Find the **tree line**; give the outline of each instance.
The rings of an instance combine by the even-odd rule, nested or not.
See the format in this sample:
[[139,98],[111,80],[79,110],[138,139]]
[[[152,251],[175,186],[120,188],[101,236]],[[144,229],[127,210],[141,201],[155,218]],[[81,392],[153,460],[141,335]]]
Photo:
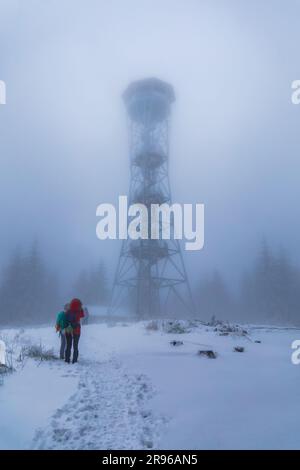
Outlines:
[[[198,282],[194,292],[194,297],[198,318],[208,322],[213,316],[217,319],[246,323],[300,325],[300,270],[292,262],[290,258],[283,249],[275,253],[265,241],[258,251],[256,258],[246,271],[242,274],[238,288],[234,292],[230,289],[221,273],[217,271],[205,276]],[[108,305],[109,291],[107,267],[101,258],[96,265],[81,270],[69,289],[62,289],[60,281],[44,260],[37,243],[35,241],[28,251],[15,250],[4,269],[0,281],[0,325],[11,325],[45,323],[53,322],[53,318],[71,296],[79,297],[85,305]]]
[[86,305],[100,305],[106,303],[108,295],[106,267],[102,259],[97,266],[81,272],[75,280],[74,285],[71,289],[62,290],[60,281],[56,275],[49,267],[42,256],[37,242],[34,242],[28,251],[15,250],[3,270],[0,283],[0,325],[12,325],[46,323],[53,322],[57,312],[62,310],[63,306],[74,292],[82,301]]
[[300,325],[300,269],[294,265],[284,249],[274,252],[264,240],[253,263],[242,275],[238,289],[233,294],[221,274],[217,271],[199,282],[195,294],[197,310],[203,319],[208,320],[213,316],[217,319],[247,323],[266,324],[281,324]]

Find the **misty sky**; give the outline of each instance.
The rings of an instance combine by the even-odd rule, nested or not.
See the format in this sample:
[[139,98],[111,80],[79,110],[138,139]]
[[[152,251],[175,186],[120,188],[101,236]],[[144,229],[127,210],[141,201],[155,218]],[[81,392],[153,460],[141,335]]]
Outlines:
[[116,203],[119,195],[127,193],[129,184],[127,122],[121,94],[132,80],[155,76],[169,82],[175,87],[176,99],[172,112],[170,167],[171,186],[174,203],[205,203],[205,248],[201,251],[184,253],[188,271],[193,281],[202,273],[218,268],[233,282],[252,259],[262,238],[266,237],[275,249],[285,245],[295,261],[300,264],[299,241],[300,151],[300,106],[291,105],[291,81],[300,78],[299,46],[300,42],[300,2],[296,0],[285,2],[274,0],[109,0],[0,0],[0,77],[7,85],[7,104],[0,107],[1,200],[0,266],[4,265],[15,246],[28,247],[34,238],[39,239],[41,248],[53,268],[67,281],[81,268],[103,256],[113,273],[120,247],[119,241],[99,241],[96,237],[96,206],[102,202]]

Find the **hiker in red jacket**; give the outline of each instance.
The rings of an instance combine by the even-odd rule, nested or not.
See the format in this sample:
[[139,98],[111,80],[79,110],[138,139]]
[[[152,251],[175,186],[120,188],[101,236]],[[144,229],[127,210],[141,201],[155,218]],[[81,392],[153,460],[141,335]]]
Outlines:
[[72,345],[73,343],[73,357],[72,364],[76,363],[78,359],[78,345],[81,331],[81,327],[80,320],[84,317],[84,313],[82,308],[82,304],[80,300],[75,298],[70,302],[70,306],[68,311],[66,314],[66,326],[65,330],[66,334],[66,342],[67,344],[65,354],[65,362],[70,363]]

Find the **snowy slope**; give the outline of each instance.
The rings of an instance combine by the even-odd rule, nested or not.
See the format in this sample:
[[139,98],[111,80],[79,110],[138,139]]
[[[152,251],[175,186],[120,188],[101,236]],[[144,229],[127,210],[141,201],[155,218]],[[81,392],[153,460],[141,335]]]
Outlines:
[[[7,378],[0,390],[0,448],[117,449],[147,448],[182,449],[263,449],[290,448],[299,449],[298,426],[300,415],[300,367],[291,364],[291,342],[300,338],[300,331],[268,328],[249,329],[249,337],[221,336],[212,328],[197,325],[184,334],[168,334],[161,331],[147,331],[143,322],[114,325],[94,324],[83,327],[80,343],[80,364],[68,365],[59,361],[39,363],[29,359],[22,369]],[[52,328],[37,328],[23,331],[17,339],[20,344],[25,341],[40,342],[47,346],[58,348],[58,340]],[[198,349],[212,349],[218,353],[216,360],[197,356]],[[168,343],[174,339],[184,341],[182,346],[173,347]],[[239,353],[232,351],[235,345],[245,346],[245,352]],[[17,331],[10,330],[5,332],[8,341]],[[261,339],[261,344],[253,342]]]

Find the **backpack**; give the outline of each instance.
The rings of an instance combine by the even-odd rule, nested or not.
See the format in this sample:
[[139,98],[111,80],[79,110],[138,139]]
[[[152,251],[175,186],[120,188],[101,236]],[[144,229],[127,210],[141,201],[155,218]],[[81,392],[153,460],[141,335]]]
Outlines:
[[80,324],[77,319],[78,317],[78,316],[77,312],[72,311],[68,311],[66,314],[66,332],[68,333],[72,333],[74,329],[80,325]]

